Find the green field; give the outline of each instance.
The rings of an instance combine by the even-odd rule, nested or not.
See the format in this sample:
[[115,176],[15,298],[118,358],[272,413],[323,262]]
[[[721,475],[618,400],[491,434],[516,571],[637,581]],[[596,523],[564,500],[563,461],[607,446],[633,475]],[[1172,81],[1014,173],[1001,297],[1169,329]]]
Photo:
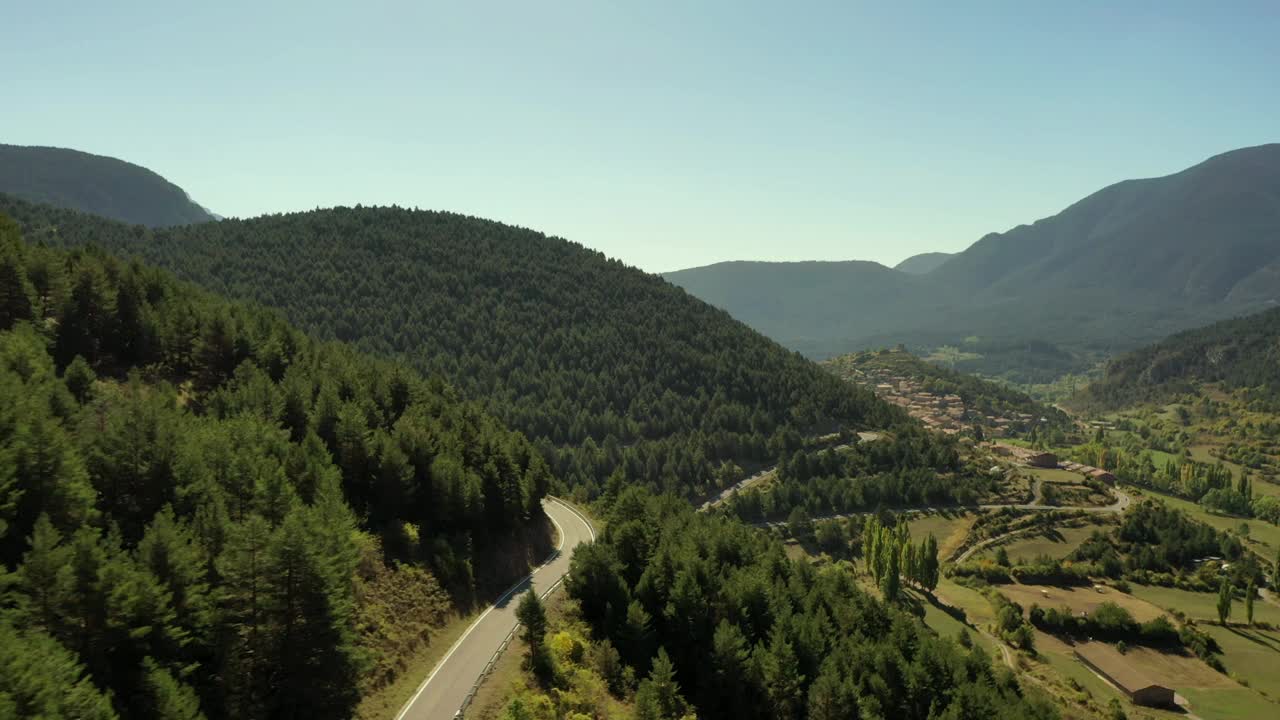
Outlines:
[[[1096,525],[1088,525],[1083,527],[1056,530],[1053,536],[1037,535],[1021,535],[1003,546],[1011,560],[1016,562],[1020,559],[1030,561],[1043,554],[1058,559],[1064,558],[1083,542],[1094,530],[1103,529]],[[976,554],[977,558],[989,557],[994,558],[997,547],[989,547]]]
[[1078,473],[1060,469],[1040,468],[1025,468],[1026,471],[1048,483],[1071,484],[1079,484],[1083,482],[1083,476]]
[[1280,631],[1254,628],[1224,628],[1215,625],[1201,624],[1200,628],[1213,637],[1224,650],[1224,663],[1230,673],[1248,682],[1250,686],[1267,694],[1274,700],[1280,698],[1280,650]]
[[999,652],[996,648],[994,640],[988,636],[969,627],[933,604],[916,592],[909,590],[905,593],[920,602],[924,610],[924,623],[941,637],[956,639],[962,631],[967,632],[973,641],[994,656]]
[[[1217,621],[1217,593],[1200,593],[1170,588],[1135,584],[1131,584],[1132,595],[1158,607],[1170,610],[1176,609],[1199,621]],[[1260,598],[1255,598],[1255,621],[1280,624],[1280,609]],[[1229,623],[1243,623],[1245,619],[1244,599],[1238,598],[1233,601]]]
[[939,544],[939,556],[943,558],[948,557],[952,551],[962,543],[975,518],[974,514],[963,512],[935,512],[914,514],[907,519],[910,534],[913,539],[922,539],[932,533]]
[[1241,687],[1230,689],[1179,689],[1180,693],[1190,701],[1192,712],[1206,720],[1259,720],[1280,717],[1280,705],[1271,702],[1251,689]]

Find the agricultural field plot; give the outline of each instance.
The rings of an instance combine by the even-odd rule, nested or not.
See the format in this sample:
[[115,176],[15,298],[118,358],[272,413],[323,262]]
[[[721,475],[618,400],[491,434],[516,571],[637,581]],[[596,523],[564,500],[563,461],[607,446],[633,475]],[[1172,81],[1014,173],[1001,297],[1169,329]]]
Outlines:
[[1233,688],[1209,689],[1190,688],[1179,692],[1191,702],[1190,710],[1198,717],[1208,720],[1260,720],[1280,717],[1280,705],[1270,701],[1251,689],[1240,686]]
[[[1130,646],[1124,657],[1152,679],[1172,688],[1191,702],[1191,713],[1206,720],[1237,720],[1275,717],[1280,708],[1260,692],[1253,679],[1239,675],[1254,687],[1245,687],[1230,677],[1217,672],[1193,656],[1161,652],[1153,649]],[[1131,718],[1145,717],[1162,720],[1187,716],[1183,713],[1144,707],[1140,709],[1131,704],[1123,694],[1075,658],[1072,646],[1050,635],[1037,631],[1035,639],[1040,658],[1061,675],[1072,680],[1104,706],[1113,698],[1118,699]]]
[[1218,672],[1190,653],[1163,652],[1152,648],[1137,646],[1129,646],[1124,653],[1124,659],[1151,677],[1165,683],[1179,691],[1190,689],[1236,689],[1242,687],[1228,676]]
[[1215,639],[1223,649],[1224,664],[1230,673],[1247,682],[1250,686],[1267,695],[1273,702],[1280,699],[1280,631],[1256,628],[1234,627],[1224,628],[1220,626],[1203,623],[1198,626]]
[[1203,718],[1252,718],[1273,717],[1280,709],[1257,691],[1242,685],[1230,677],[1214,670],[1191,654],[1167,653],[1148,648],[1130,646],[1121,659],[1125,665],[1134,668],[1160,684],[1171,688],[1191,701],[1191,712]]
[[[1196,620],[1217,622],[1217,594],[1192,592],[1179,589],[1136,584],[1131,584],[1133,596],[1152,605],[1169,610],[1178,610]],[[1280,624],[1280,609],[1260,598],[1255,598],[1255,621]],[[1243,623],[1245,618],[1245,605],[1243,599],[1237,597],[1233,602],[1229,623]]]
[[1048,483],[1072,485],[1081,483],[1083,478],[1081,474],[1062,469],[1044,468],[1023,468],[1022,470]]
[[937,512],[912,514],[907,520],[910,536],[917,541],[932,534],[938,542],[940,559],[948,557],[954,550],[961,545],[977,517],[975,514],[966,512],[941,511]]
[[1037,630],[1035,634],[1035,642],[1038,653],[1038,659],[1046,664],[1052,671],[1074,683],[1091,697],[1099,706],[1106,707],[1110,700],[1117,699],[1128,712],[1131,718],[1145,717],[1154,720],[1171,720],[1175,718],[1184,718],[1185,714],[1151,708],[1142,708],[1142,715],[1134,714],[1135,709],[1126,696],[1079,661],[1073,654],[1071,646],[1053,636]]
[[1010,584],[998,586],[998,590],[1011,600],[1020,604],[1027,610],[1032,604],[1038,604],[1042,607],[1069,607],[1075,615],[1084,612],[1091,612],[1104,602],[1111,602],[1128,610],[1138,622],[1144,622],[1166,614],[1163,609],[1144,600],[1118,591],[1107,586],[1098,591],[1091,587],[1069,588],[1037,585]]
[[904,595],[919,602],[924,612],[923,622],[941,637],[956,639],[963,632],[967,632],[974,643],[980,645],[986,651],[995,655],[998,651],[992,638],[967,626],[962,622],[934,604],[921,594],[913,590],[907,590]]
[[1071,527],[1055,529],[1051,535],[1021,535],[1001,546],[988,547],[976,554],[974,559],[994,558],[998,547],[1003,547],[1012,561],[1016,563],[1020,560],[1030,561],[1042,555],[1046,555],[1055,559],[1063,559],[1077,548],[1096,530],[1105,529],[1097,525],[1086,525],[1082,527]]
[[1018,503],[1029,502],[1032,498],[1032,483],[1029,477],[1021,473],[1010,473],[998,482],[996,488],[992,494],[982,501],[995,504],[1008,503]]
[[994,622],[995,618],[993,609],[989,600],[979,592],[960,585],[948,578],[942,577],[934,594],[944,603],[965,610],[969,624],[980,627]]
[[1045,486],[1044,502],[1051,504],[1067,507],[1101,507],[1109,505],[1114,502],[1114,498],[1099,492],[1085,485],[1072,485],[1055,483]]
[[1188,451],[1191,459],[1204,463],[1215,464],[1221,463],[1232,471],[1233,477],[1238,477],[1242,469],[1240,465],[1229,461],[1219,459],[1211,452],[1218,446],[1214,445],[1205,443],[1207,444],[1199,444],[1188,447]]

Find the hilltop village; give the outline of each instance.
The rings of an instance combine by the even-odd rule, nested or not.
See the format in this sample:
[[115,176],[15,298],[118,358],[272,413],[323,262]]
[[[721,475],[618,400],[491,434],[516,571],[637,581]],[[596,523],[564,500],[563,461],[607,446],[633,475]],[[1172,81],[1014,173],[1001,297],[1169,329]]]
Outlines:
[[948,435],[956,435],[977,425],[982,427],[984,436],[998,438],[1025,432],[1031,426],[1043,420],[1032,413],[1008,410],[1001,412],[988,411],[972,403],[966,403],[963,397],[933,378],[921,379],[904,374],[892,367],[866,364],[848,368],[847,378],[871,388],[884,400],[903,409],[930,428]]

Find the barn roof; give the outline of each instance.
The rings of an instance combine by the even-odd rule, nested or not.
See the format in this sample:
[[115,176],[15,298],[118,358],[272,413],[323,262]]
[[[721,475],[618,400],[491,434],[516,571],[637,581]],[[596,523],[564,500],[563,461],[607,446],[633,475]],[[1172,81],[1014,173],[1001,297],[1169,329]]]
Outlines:
[[1124,691],[1130,694],[1151,687],[1168,688],[1136,668],[1132,661],[1128,659],[1112,646],[1101,642],[1090,642],[1077,645],[1074,649],[1076,654],[1107,676]]

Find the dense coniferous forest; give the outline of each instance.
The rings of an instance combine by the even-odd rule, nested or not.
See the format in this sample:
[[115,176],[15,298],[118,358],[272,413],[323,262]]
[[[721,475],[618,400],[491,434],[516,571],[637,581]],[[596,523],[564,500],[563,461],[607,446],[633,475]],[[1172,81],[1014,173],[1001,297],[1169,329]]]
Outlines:
[[450,378],[466,397],[481,400],[491,412],[535,441],[554,471],[586,501],[635,481],[685,495],[702,495],[735,479],[724,467],[751,468],[795,451],[800,437],[822,427],[884,427],[903,418],[867,391],[853,388],[670,284],[575,244],[527,230],[455,214],[388,208],[342,208],[154,231],[0,197],[0,208],[19,219],[30,239],[67,247],[93,243],[120,255],[138,255],[217,292],[281,308],[299,327],[320,337],[350,342],[361,349],[400,359],[418,370]]
[[921,428],[903,425],[886,438],[822,451],[798,450],[778,464],[776,480],[762,488],[753,488],[733,495],[728,503],[728,511],[747,521],[756,521],[785,518],[798,509],[810,516],[897,507],[947,506],[974,502],[994,488],[994,478],[962,463],[956,442]]
[[996,670],[986,652],[935,636],[912,616],[861,591],[847,562],[818,568],[804,560],[788,560],[780,541],[724,518],[695,512],[680,500],[629,489],[617,500],[600,541],[576,552],[567,588],[599,640],[607,640],[642,681],[636,696],[636,717],[680,718],[691,704],[699,718],[763,718],[829,720],[837,718],[1057,718],[1051,703],[1020,685],[1009,670]]
[[1082,408],[1098,410],[1166,400],[1176,395],[1192,392],[1199,383],[1220,383],[1228,389],[1251,389],[1256,399],[1264,402],[1272,409],[1280,408],[1280,309],[1275,309],[1176,334],[1158,343],[1122,356],[1110,362],[1103,378],[1082,390],[1072,402]]
[[343,346],[314,342],[270,311],[226,302],[143,265],[120,261],[97,249],[56,250],[23,243],[13,222],[0,216],[0,717],[179,718],[349,717],[368,674],[385,671],[368,593],[403,574],[405,591],[423,593],[440,585],[465,599],[474,587],[472,563],[504,539],[545,522],[539,503],[553,478],[535,446],[444,386],[397,364],[372,360]]

